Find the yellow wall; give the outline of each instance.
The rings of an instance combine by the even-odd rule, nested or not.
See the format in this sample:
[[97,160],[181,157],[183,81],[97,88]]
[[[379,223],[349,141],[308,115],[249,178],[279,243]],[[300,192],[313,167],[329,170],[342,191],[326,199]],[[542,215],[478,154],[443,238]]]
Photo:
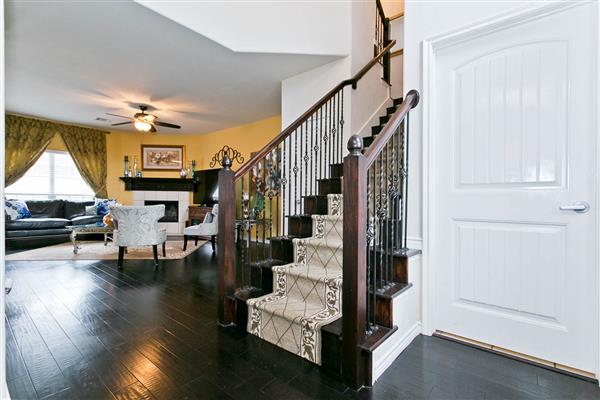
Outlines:
[[[132,204],[132,191],[124,191],[124,183],[119,179],[123,174],[123,155],[129,155],[130,167],[133,163],[133,156],[137,157],[139,163],[141,159],[141,144],[180,145],[185,145],[185,160],[186,166],[192,159],[196,159],[196,170],[209,169],[209,164],[214,154],[225,145],[229,146],[241,152],[246,162],[252,153],[259,150],[271,139],[281,131],[281,116],[276,116],[244,125],[205,134],[171,134],[165,135],[134,132],[111,132],[107,137],[107,160],[108,166],[107,187],[109,197],[117,199],[121,204]],[[177,171],[142,171],[144,177],[180,177]],[[238,165],[234,164],[233,168],[237,170]]]

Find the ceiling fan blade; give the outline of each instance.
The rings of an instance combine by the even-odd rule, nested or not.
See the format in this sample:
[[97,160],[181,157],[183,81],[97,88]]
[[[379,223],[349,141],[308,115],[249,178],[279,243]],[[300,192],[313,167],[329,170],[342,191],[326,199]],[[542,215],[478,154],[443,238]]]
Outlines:
[[181,126],[169,123],[157,121],[154,121],[153,123],[158,126],[168,127],[169,128],[180,129],[181,127]]
[[125,116],[109,113],[104,113],[107,115],[115,116],[117,117],[133,120],[133,118]]
[[132,122],[128,121],[126,122],[117,123],[110,125],[113,126],[117,126],[121,125],[132,124]]

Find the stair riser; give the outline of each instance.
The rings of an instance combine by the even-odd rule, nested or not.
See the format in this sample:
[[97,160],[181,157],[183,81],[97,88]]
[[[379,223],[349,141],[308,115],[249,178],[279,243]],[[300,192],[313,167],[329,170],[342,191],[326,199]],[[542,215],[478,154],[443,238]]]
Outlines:
[[334,164],[330,165],[330,169],[331,177],[334,178],[338,178],[343,176],[343,163],[339,164]]
[[393,266],[393,278],[394,282],[403,283],[408,283],[408,258],[404,257],[394,257]]
[[[408,258],[401,256],[391,256],[392,266],[391,271],[392,275],[391,280],[398,283],[408,283]],[[371,251],[367,254],[369,254],[372,264],[375,259],[375,264],[379,265],[379,251]]]
[[326,196],[316,196],[305,198],[304,203],[304,214],[309,215],[323,215],[327,214],[328,208],[328,201]]
[[251,285],[260,289],[261,289],[263,293],[268,293],[272,292],[273,286],[272,287],[273,279],[272,269],[268,267],[263,267],[255,265],[251,267]]
[[341,335],[336,335],[322,330],[322,347],[321,351],[322,367],[336,374],[341,375],[342,371],[341,365],[342,355],[342,339]]
[[336,194],[342,194],[342,179],[326,179],[319,181],[319,195]]
[[293,262],[294,257],[293,244],[291,239],[272,239],[271,242],[273,250],[272,251],[272,257],[286,262]]
[[393,298],[388,298],[378,297],[376,303],[376,324],[389,328],[393,328]]
[[313,222],[311,218],[307,216],[291,216],[287,218],[289,222],[288,229],[288,235],[292,235],[300,238],[304,238],[312,236],[313,226]]

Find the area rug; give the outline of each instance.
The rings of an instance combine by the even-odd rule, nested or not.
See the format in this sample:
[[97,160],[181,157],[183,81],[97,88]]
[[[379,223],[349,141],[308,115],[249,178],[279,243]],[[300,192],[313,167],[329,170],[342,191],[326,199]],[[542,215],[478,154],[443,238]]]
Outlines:
[[[80,248],[77,255],[73,253],[73,245],[69,242],[41,248],[29,250],[8,255],[4,258],[8,261],[36,261],[41,260],[45,261],[60,260],[118,260],[118,247],[109,242],[105,247],[103,241],[79,241]],[[162,257],[162,250],[159,245],[159,259],[181,259],[187,256],[208,241],[199,241],[197,246],[194,245],[194,241],[188,241],[187,251],[183,251],[183,240],[166,241],[166,257]],[[128,252],[125,255],[125,259],[153,259],[152,247],[150,246],[135,248],[128,248]]]

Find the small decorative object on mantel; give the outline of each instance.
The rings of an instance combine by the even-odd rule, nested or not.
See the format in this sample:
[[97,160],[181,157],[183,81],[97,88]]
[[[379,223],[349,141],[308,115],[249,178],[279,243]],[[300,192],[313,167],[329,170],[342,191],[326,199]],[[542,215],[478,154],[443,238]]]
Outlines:
[[124,175],[125,177],[129,177],[131,173],[130,169],[129,168],[129,159],[127,155],[125,155],[124,158]]
[[133,167],[133,176],[138,177],[139,170],[138,166],[137,157],[134,156]]
[[142,159],[142,170],[155,170],[178,171],[185,168],[184,157],[184,145],[141,145]]
[[195,180],[197,179],[195,167],[196,167],[196,162],[197,161],[193,160],[191,162],[191,179]]
[[182,179],[183,179],[187,178],[188,174],[188,171],[184,168],[181,169],[179,174]]
[[244,158],[242,157],[240,152],[226,145],[214,155],[209,165],[211,169],[217,166],[221,166],[224,157],[227,156],[232,162],[235,161],[239,164],[244,164]]

